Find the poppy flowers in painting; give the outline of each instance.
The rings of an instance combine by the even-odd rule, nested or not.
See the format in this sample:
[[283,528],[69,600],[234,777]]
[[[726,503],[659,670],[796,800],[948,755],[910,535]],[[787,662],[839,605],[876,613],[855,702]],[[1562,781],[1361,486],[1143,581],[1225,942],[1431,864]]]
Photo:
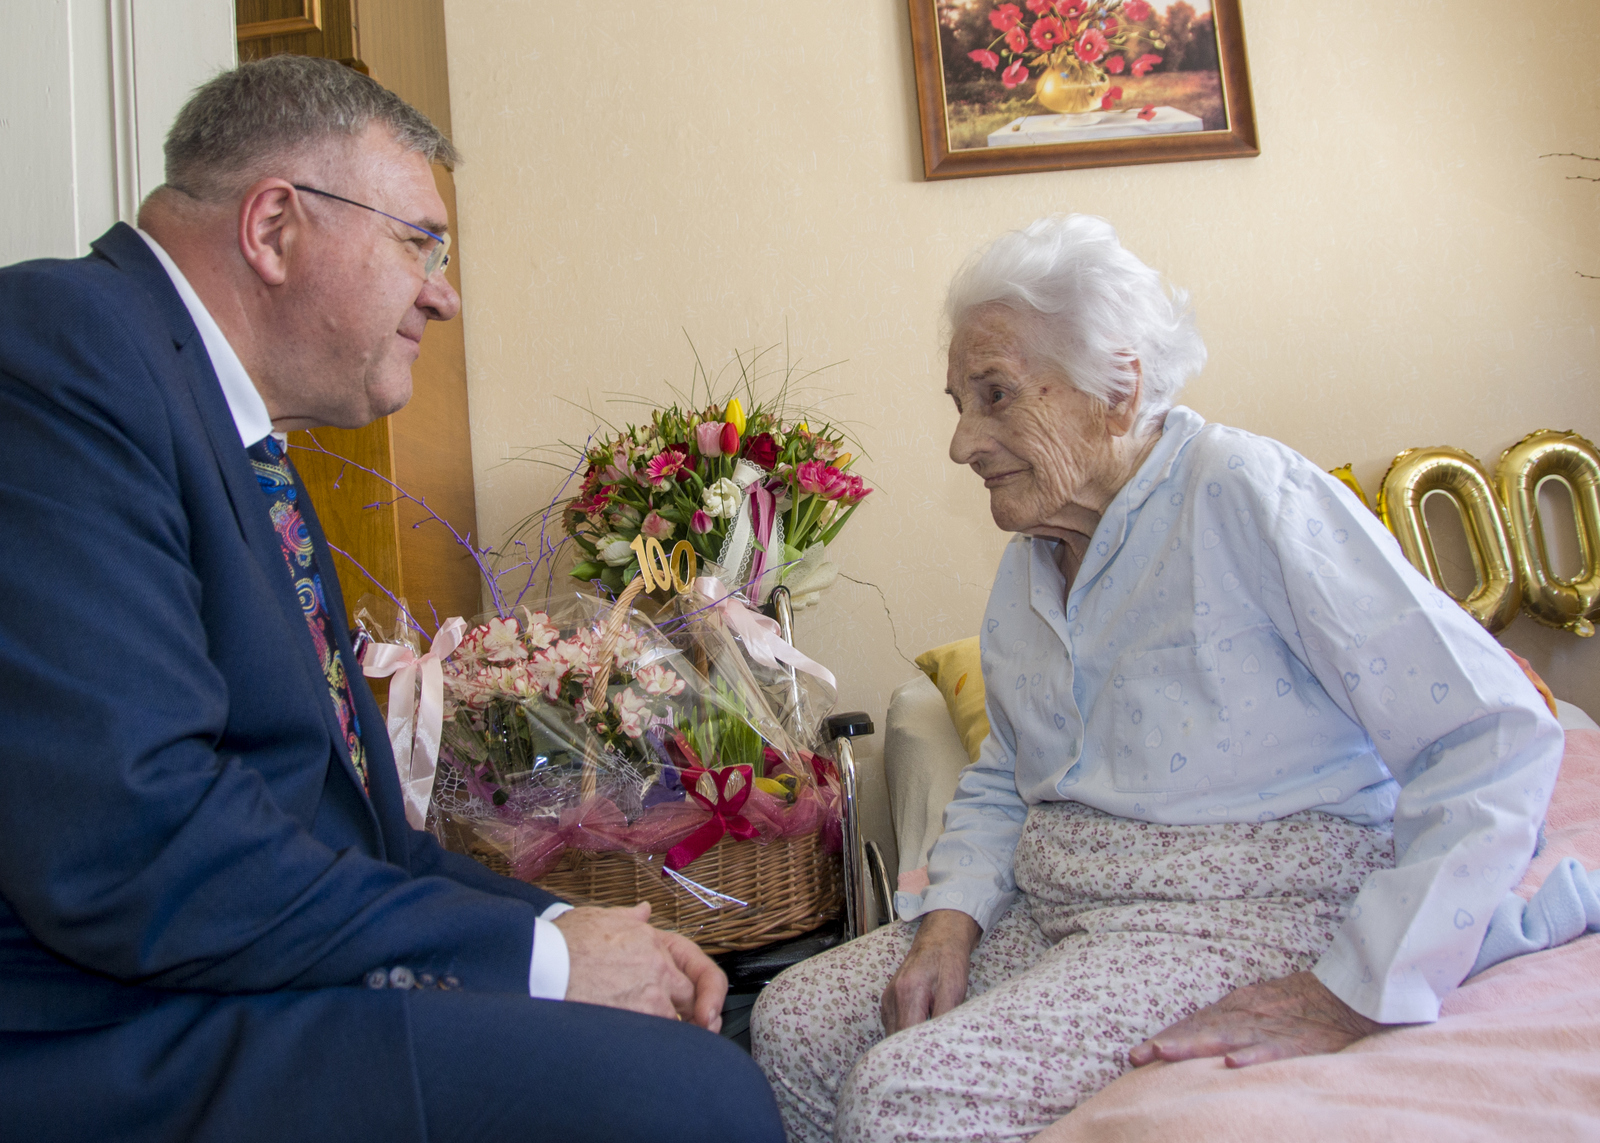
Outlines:
[[1154,12],[1147,0],[1026,0],[1023,7],[1011,2],[1001,3],[988,12],[987,19],[996,36],[990,44],[970,50],[966,56],[985,70],[998,71],[1006,89],[1016,88],[1038,72],[1050,69],[1070,69],[1090,82],[1127,69],[1139,78],[1162,61],[1162,56],[1138,48],[1164,48],[1165,40],[1150,23]]

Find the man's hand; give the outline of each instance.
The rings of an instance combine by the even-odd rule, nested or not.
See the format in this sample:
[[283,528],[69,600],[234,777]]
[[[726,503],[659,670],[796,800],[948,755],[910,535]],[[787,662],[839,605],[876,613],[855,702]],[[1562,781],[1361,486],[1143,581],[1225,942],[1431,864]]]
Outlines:
[[720,1032],[722,1007],[727,993],[727,979],[718,967],[692,942],[682,936],[649,926],[650,906],[646,901],[629,908],[578,907],[554,919],[568,945],[570,972],[566,999],[626,1009],[672,1019],[688,1020],[712,1032]]
[[881,1016],[886,1036],[943,1014],[957,1006],[966,995],[971,954],[983,934],[976,921],[958,910],[940,909],[924,915],[911,949],[887,987],[881,1001]]
[[1310,972],[1300,972],[1290,976],[1238,989],[1130,1050],[1129,1061],[1135,1068],[1157,1060],[1172,1061],[1225,1055],[1227,1067],[1241,1067],[1299,1056],[1335,1052],[1383,1027],[1349,1008]]

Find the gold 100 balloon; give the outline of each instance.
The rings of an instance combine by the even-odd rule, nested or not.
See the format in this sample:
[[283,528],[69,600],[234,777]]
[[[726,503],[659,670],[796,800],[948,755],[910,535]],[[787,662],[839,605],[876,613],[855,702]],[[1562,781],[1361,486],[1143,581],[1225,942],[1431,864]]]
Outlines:
[[[1594,620],[1600,617],[1600,454],[1593,443],[1576,433],[1545,430],[1532,433],[1503,453],[1492,476],[1474,456],[1453,447],[1414,448],[1398,454],[1383,478],[1375,511],[1398,540],[1408,559],[1439,588],[1446,590],[1423,509],[1423,499],[1435,492],[1449,496],[1459,508],[1477,577],[1477,587],[1458,602],[1492,634],[1506,627],[1524,606],[1537,621],[1587,637],[1594,633]],[[1565,484],[1571,496],[1582,564],[1577,578],[1559,578],[1552,569],[1537,504],[1539,486],[1552,478]],[[1331,471],[1366,503],[1361,487],[1347,465]]]

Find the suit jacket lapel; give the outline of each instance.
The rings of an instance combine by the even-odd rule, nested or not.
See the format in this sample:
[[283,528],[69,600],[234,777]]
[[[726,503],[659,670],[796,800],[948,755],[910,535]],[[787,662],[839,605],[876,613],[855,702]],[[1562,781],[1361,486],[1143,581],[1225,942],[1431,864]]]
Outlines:
[[[92,244],[96,251],[134,279],[155,301],[169,327],[187,394],[203,427],[242,535],[254,559],[259,564],[285,617],[292,637],[301,647],[306,682],[314,696],[348,778],[360,787],[315,650],[309,628],[294,589],[279,539],[271,525],[266,503],[202,339],[188,311],[163,267],[134,229],[120,223]],[[314,531],[325,578],[333,574],[325,543],[318,528]],[[347,637],[339,644],[353,683],[360,677],[350,654]]]

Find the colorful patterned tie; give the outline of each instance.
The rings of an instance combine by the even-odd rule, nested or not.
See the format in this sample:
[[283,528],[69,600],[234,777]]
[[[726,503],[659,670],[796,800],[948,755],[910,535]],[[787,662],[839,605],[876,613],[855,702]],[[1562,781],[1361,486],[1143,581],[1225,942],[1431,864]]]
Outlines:
[[360,738],[360,728],[346,670],[333,638],[321,574],[310,533],[297,505],[298,491],[296,475],[286,459],[283,445],[271,435],[247,449],[258,483],[270,502],[269,514],[281,546],[340,723],[353,764],[365,788],[369,789],[367,764]]

